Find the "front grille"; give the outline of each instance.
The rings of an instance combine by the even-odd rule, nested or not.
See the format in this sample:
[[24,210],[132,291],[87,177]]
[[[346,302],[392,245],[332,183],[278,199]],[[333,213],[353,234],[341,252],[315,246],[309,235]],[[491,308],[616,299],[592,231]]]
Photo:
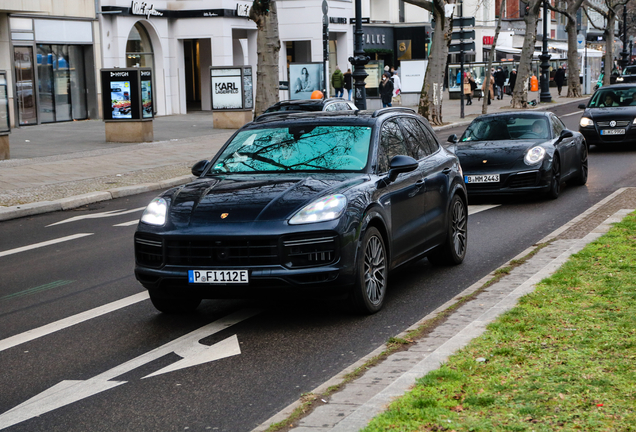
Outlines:
[[290,239],[283,242],[284,254],[284,265],[290,268],[312,267],[330,264],[336,261],[338,248],[337,245],[337,237],[333,236],[327,236],[325,237],[295,239]]
[[135,238],[135,254],[137,263],[148,267],[155,268],[161,267],[163,263],[163,248],[161,239],[157,237],[137,234]]
[[[616,123],[615,127],[624,127],[628,126],[631,122],[629,121],[616,121]],[[598,123],[597,121],[597,126],[602,127],[610,127],[610,121],[599,121]]]
[[538,171],[529,172],[521,173],[514,175],[510,176],[508,186],[512,188],[529,187],[535,186],[537,184],[538,176]]
[[166,261],[167,265],[186,266],[246,266],[275,265],[280,263],[278,251],[278,243],[276,239],[232,239],[199,238],[193,239],[166,240]]

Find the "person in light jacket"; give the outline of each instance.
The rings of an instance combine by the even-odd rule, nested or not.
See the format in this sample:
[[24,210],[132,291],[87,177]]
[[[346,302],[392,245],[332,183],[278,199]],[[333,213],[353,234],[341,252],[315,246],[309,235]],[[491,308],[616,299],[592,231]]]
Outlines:
[[491,74],[489,82],[484,79],[484,81],[482,85],[482,92],[484,95],[485,98],[487,92],[488,101],[488,105],[492,104],[491,103],[491,100],[494,94],[494,87],[495,81],[493,75]]

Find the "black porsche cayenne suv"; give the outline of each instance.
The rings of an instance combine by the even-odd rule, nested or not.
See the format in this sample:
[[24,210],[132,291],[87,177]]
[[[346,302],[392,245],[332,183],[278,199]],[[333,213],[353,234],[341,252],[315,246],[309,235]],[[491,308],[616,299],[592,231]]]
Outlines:
[[426,256],[435,264],[458,264],[463,261],[467,246],[467,194],[458,158],[440,145],[428,122],[410,109],[388,108],[377,111],[298,113],[267,116],[246,125],[236,132],[213,159],[199,162],[191,169],[198,178],[191,183],[168,190],[153,200],[144,212],[135,235],[136,277],[148,291],[156,309],[167,313],[194,310],[202,299],[304,294],[318,296],[347,295],[356,310],[372,314],[383,307],[390,271],[412,260]]

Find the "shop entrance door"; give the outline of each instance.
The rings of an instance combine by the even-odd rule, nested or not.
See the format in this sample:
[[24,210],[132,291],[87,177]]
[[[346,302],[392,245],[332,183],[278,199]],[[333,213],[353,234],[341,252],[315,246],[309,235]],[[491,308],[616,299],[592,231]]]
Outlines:
[[186,108],[188,112],[201,110],[201,91],[200,56],[200,44],[198,39],[193,39],[191,40],[184,40],[185,79],[186,97]]
[[33,51],[33,47],[22,47],[18,46],[14,48],[14,57],[16,98],[18,107],[18,119],[19,125],[28,125],[37,124],[37,115],[35,95]]

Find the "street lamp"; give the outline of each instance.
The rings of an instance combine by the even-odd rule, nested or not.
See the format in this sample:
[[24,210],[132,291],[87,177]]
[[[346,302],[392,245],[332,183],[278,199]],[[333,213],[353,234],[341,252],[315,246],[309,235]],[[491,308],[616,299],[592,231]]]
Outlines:
[[628,56],[630,55],[627,50],[627,8],[625,3],[623,10],[623,49],[621,53],[621,65],[623,69],[629,64]]
[[355,18],[354,43],[354,57],[349,57],[349,61],[354,67],[354,72],[351,74],[355,81],[355,91],[354,98],[357,108],[361,110],[366,110],[367,107],[366,100],[365,80],[368,75],[364,66],[369,62],[370,58],[366,56],[362,47],[362,39],[363,35],[362,28],[361,0],[355,0]]
[[549,69],[550,67],[549,60],[551,56],[548,52],[547,32],[548,26],[547,27],[548,19],[548,5],[547,0],[544,0],[543,5],[543,48],[542,53],[539,57],[541,61],[540,94],[540,102],[552,102],[552,100],[549,88]]

